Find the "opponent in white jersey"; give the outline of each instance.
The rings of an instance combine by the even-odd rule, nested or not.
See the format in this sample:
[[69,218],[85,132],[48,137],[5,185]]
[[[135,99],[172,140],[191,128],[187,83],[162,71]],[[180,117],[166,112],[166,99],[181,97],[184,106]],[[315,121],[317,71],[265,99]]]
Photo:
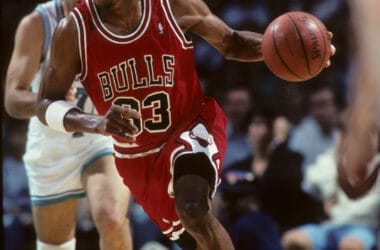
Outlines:
[[[27,147],[24,159],[27,171],[33,209],[34,223],[38,238],[37,243],[37,249],[75,249],[75,222],[78,199],[87,195],[89,199],[92,215],[100,235],[100,244],[102,249],[131,249],[131,238],[126,216],[129,198],[129,192],[123,184],[113,164],[113,148],[111,139],[107,137],[98,135],[78,133],[69,134],[60,132],[43,125],[35,116],[36,95],[45,63],[49,59],[50,44],[53,33],[60,20],[69,13],[77,1],[69,0],[53,0],[37,6],[34,12],[24,17],[20,23],[16,33],[14,49],[7,73],[5,103],[6,111],[14,118],[26,119],[30,118]],[[74,82],[73,87],[67,96],[67,101],[75,102],[78,107],[90,113],[95,110],[79,82]]]

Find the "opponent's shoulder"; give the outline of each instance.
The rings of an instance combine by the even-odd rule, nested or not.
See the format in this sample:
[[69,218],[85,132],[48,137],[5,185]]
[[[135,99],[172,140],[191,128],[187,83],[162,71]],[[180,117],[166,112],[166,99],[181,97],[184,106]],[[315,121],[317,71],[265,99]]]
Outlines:
[[23,17],[20,22],[17,29],[17,35],[22,36],[28,37],[27,41],[30,41],[31,38],[38,37],[42,37],[44,33],[43,26],[43,22],[41,17],[39,13],[37,12],[33,12]]

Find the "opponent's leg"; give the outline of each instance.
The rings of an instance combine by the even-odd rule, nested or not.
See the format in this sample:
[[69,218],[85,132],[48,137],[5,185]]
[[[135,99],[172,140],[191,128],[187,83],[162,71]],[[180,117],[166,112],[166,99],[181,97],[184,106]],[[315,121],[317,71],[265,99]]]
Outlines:
[[125,185],[123,184],[115,166],[113,157],[111,155],[100,157],[89,166],[84,173],[83,177],[84,185],[86,189],[92,215],[100,236],[100,243],[101,249],[111,250],[115,249],[126,250],[132,249],[132,242],[127,212],[130,196],[129,191]]
[[37,243],[37,250],[53,250],[57,249],[68,250],[75,250],[75,227],[76,211],[78,200],[76,199],[69,199],[69,200],[56,204],[40,206],[32,206],[33,217],[33,221],[38,240]]
[[[210,210],[210,194],[211,190],[210,185],[209,178],[212,178],[207,170],[204,175],[202,170],[197,172],[195,169],[212,169],[208,159],[204,154],[192,154],[182,156],[176,160],[175,167],[175,171],[177,171],[177,175],[175,174],[174,190],[175,196],[175,206],[182,223],[191,236],[193,236],[197,243],[197,249],[211,250],[216,249],[220,250],[227,249],[233,249],[233,244],[227,232],[217,220]],[[196,174],[190,174],[190,172],[194,172]]]

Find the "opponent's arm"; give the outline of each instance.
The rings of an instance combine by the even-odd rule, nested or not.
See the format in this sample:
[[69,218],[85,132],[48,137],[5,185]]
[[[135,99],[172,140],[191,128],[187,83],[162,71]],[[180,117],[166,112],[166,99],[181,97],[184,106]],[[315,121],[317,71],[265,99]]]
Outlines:
[[[64,131],[71,132],[79,132],[96,133],[106,135],[116,135],[122,137],[127,140],[134,141],[133,134],[138,130],[129,120],[124,118],[139,118],[139,114],[135,111],[115,105],[111,107],[107,114],[103,116],[85,113],[73,106],[71,107],[63,101],[75,77],[81,71],[81,63],[79,53],[79,48],[75,23],[72,17],[69,16],[60,22],[55,31],[52,42],[50,60],[44,72],[38,95],[37,106],[37,115],[41,122],[53,128],[58,129],[52,124],[57,124],[62,125]],[[57,114],[61,113],[61,116],[54,116],[56,110]],[[60,111],[65,110],[65,112]]]
[[240,31],[232,29],[219,18],[213,14],[203,0],[172,0],[171,3],[173,13],[176,18],[179,25],[184,32],[191,32],[203,38],[223,54],[226,59],[242,61],[262,61],[262,56],[261,46],[262,38],[262,34],[249,31]]
[[40,63],[42,52],[44,32],[43,28],[42,19],[38,13],[33,13],[24,17],[18,26],[15,37],[14,47],[7,73],[6,79],[5,98],[4,97],[6,111],[12,117],[20,119],[26,119],[35,115],[35,110],[37,98],[37,94],[30,91],[32,81],[38,69]]

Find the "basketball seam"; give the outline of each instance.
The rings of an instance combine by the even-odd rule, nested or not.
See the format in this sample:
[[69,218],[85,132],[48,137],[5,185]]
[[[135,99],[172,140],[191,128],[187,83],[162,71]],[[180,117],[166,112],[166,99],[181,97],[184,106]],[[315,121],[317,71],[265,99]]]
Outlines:
[[272,39],[277,55],[278,55],[281,62],[290,73],[297,77],[301,79],[305,79],[294,72],[294,71],[290,69],[290,68],[286,63],[282,57],[276,42],[274,28],[276,24],[272,26]]
[[[321,63],[320,69],[323,69],[323,65],[321,65],[325,62],[326,54],[327,47],[326,44],[326,39],[325,34],[317,21],[314,20],[314,21],[321,33],[323,37],[323,47],[324,45],[323,59]],[[315,73],[317,74],[320,72]]]
[[314,76],[311,72],[308,58],[308,54],[307,54],[303,38],[302,37],[298,28],[298,27],[292,17],[288,13],[287,17],[288,16],[295,29],[298,36],[300,40],[301,46],[305,56],[306,64],[308,72],[310,76]]

